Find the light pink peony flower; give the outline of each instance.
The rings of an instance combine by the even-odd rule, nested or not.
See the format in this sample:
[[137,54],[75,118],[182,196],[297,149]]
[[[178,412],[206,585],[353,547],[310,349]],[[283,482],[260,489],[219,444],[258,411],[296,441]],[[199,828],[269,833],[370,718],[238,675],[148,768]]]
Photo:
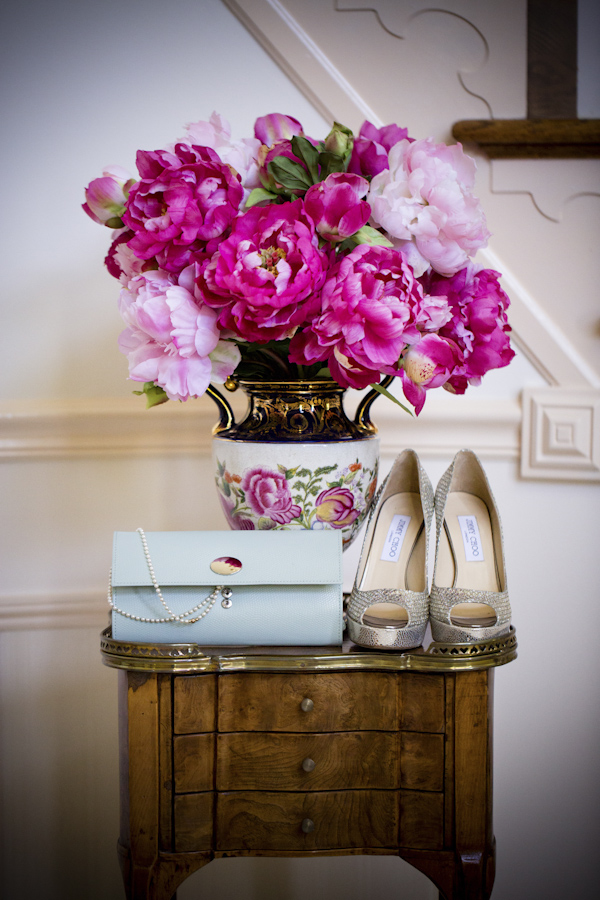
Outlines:
[[480,202],[472,194],[475,178],[475,162],[464,154],[461,145],[447,146],[428,139],[415,141],[403,140],[393,146],[389,153],[389,167],[372,178],[368,199],[371,205],[373,222],[384,228],[419,276],[431,265],[437,272],[446,275],[455,274],[479,248],[485,247],[489,236]]
[[344,173],[332,173],[323,181],[310,187],[304,198],[305,211],[312,219],[315,224],[317,232],[324,238],[333,243],[342,241],[354,234],[367,223],[371,212],[369,204],[364,200],[369,188],[367,180],[357,175]]
[[301,507],[294,503],[287,480],[282,473],[260,467],[256,467],[245,472],[242,479],[241,486],[245,493],[246,500],[251,510],[258,516],[266,516],[278,524],[286,524],[301,515]]
[[269,147],[280,141],[287,141],[297,135],[303,135],[303,129],[301,123],[293,117],[278,113],[273,113],[256,119],[254,128],[255,137],[263,144]]
[[354,506],[354,496],[349,489],[341,487],[332,487],[320,493],[316,499],[315,506],[316,518],[320,521],[328,524],[335,529],[340,529],[351,525],[359,515],[359,511]]
[[367,177],[371,177],[388,168],[388,153],[395,144],[404,139],[412,141],[408,136],[408,130],[393,124],[379,128],[366,120],[361,127],[359,134],[354,142],[352,154],[349,165],[348,171]]
[[258,175],[257,155],[262,143],[256,138],[251,138],[239,140],[231,140],[230,123],[214,111],[208,122],[203,121],[187,124],[185,136],[181,141],[188,144],[211,148],[217,153],[221,161],[226,165],[230,166],[239,174],[244,190],[244,196],[241,203],[242,208],[251,190],[261,185]]
[[423,407],[428,389],[438,387],[446,383],[461,360],[461,355],[459,349],[453,341],[440,337],[436,334],[426,334],[419,343],[409,348],[403,356],[403,368],[400,373],[405,397],[415,407],[415,411],[418,416]]
[[328,262],[327,254],[319,248],[314,225],[304,212],[302,200],[260,208],[254,207],[236,220],[230,236],[221,242],[211,261],[203,268],[197,284],[205,303],[219,309],[219,325],[230,330],[245,340],[261,343],[290,337],[298,326],[311,319],[318,308],[318,292],[323,282]]
[[211,381],[222,383],[235,369],[240,359],[239,349],[231,342],[221,340],[214,310],[198,303],[193,294],[193,272],[183,271],[178,284],[174,277],[160,271],[152,271],[136,277],[121,292],[119,308],[127,327],[119,339],[120,350],[129,357],[129,376],[133,381],[154,382],[164,389],[170,399],[185,400],[203,395]]
[[137,152],[137,163],[141,178],[131,189],[122,221],[135,233],[129,244],[137,256],[147,260],[157,257],[162,268],[177,273],[206,252],[206,242],[222,237],[237,213],[243,194],[242,184],[227,165],[223,164],[214,150],[206,147],[189,146],[182,143],[176,145],[173,153],[165,150]]
[[293,338],[290,345],[290,361],[301,364],[310,364],[318,360],[327,361],[333,378],[344,387],[364,388],[370,383],[379,381],[382,371],[397,375],[400,356],[405,347],[420,340],[420,334],[416,323],[423,300],[422,288],[399,252],[387,247],[360,245],[332,266],[321,292],[321,311],[307,328]]
[[483,375],[490,370],[508,365],[515,355],[510,345],[510,327],[507,320],[506,310],[511,302],[499,283],[500,274],[494,270],[478,269],[472,262],[451,278],[445,278],[431,273],[424,277],[423,282],[432,295],[446,296],[451,312],[451,319],[440,329],[440,334],[454,341],[460,348],[462,355],[462,364],[457,367],[444,387],[454,393],[463,393],[469,384],[479,384]]
[[126,170],[118,166],[109,166],[103,172],[101,177],[93,180],[85,190],[86,202],[81,205],[86,214],[96,222],[112,228],[119,227],[129,190],[135,181]]

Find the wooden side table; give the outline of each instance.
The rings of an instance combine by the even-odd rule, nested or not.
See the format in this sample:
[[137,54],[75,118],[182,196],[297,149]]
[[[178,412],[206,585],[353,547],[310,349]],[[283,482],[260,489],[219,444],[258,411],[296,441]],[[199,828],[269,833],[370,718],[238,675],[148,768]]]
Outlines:
[[311,856],[357,854],[397,854],[431,878],[445,900],[477,900],[490,897],[494,876],[495,847],[492,826],[492,715],[493,669],[516,658],[516,637],[513,629],[503,640],[473,645],[431,644],[428,649],[399,653],[369,652],[347,643],[340,651],[311,648],[200,648],[195,644],[157,645],[117,642],[105,631],[100,645],[104,664],[119,669],[121,825],[118,849],[128,900],[169,900],[186,877],[213,859],[231,856]]

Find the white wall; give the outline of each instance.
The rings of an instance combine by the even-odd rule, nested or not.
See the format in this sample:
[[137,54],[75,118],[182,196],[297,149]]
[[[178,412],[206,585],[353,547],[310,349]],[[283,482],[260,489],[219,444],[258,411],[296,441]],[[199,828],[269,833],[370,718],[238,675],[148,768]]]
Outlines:
[[[273,110],[291,113],[316,136],[328,130],[322,104],[357,109],[320,77],[320,104],[317,110],[220,0],[99,0],[92,2],[26,0],[2,14],[3,268],[0,404],[0,768],[0,883],[6,900],[104,900],[123,896],[115,849],[118,826],[116,673],[100,665],[99,632],[106,622],[105,589],[113,529],[225,528],[213,490],[207,434],[215,413],[208,402],[142,415],[117,346],[116,282],[102,269],[108,234],[80,211],[84,187],[109,162],[133,168],[136,149],[159,147],[180,134],[184,124],[221,111],[238,136],[250,135],[255,117]],[[384,471],[402,445],[417,447],[435,484],[455,451],[466,442],[481,452],[501,509],[520,658],[496,673],[495,819],[499,861],[494,899],[591,897],[595,863],[598,724],[596,694],[598,667],[594,627],[600,564],[593,524],[600,492],[595,484],[523,480],[519,473],[520,391],[547,384],[531,362],[534,339],[516,301],[523,351],[510,369],[490,375],[485,386],[462,398],[431,396],[418,423],[406,421],[379,400],[374,412],[382,433]],[[407,125],[415,135],[448,138],[453,120],[486,116],[486,102],[498,116],[523,116],[524,1],[502,4],[502,23],[488,19],[494,10],[466,0],[445,4],[454,16],[425,14],[412,21],[402,39],[383,29],[364,3],[288,0],[285,5],[375,115]],[[513,278],[550,318],[559,339],[542,341],[543,365],[553,367],[551,347],[572,346],[580,385],[598,376],[596,257],[599,197],[567,197],[557,222],[539,213],[527,192],[538,176],[517,164],[501,176],[479,156],[479,189],[493,234],[491,246]],[[216,900],[240,893],[261,900],[380,898],[393,891],[412,900],[432,900],[435,894],[425,878],[397,859],[369,857],[315,860],[224,860],[206,867],[179,890],[183,900],[205,892]],[[491,49],[507,40],[512,54],[491,53],[488,69],[482,65],[481,41],[463,19],[471,17]],[[383,23],[407,10],[428,5],[388,0],[377,5]],[[351,583],[359,546],[345,556],[346,581]],[[568,163],[558,181],[568,185],[577,172]],[[305,92],[316,70],[308,54]],[[263,11],[264,3],[250,0],[238,6]]]

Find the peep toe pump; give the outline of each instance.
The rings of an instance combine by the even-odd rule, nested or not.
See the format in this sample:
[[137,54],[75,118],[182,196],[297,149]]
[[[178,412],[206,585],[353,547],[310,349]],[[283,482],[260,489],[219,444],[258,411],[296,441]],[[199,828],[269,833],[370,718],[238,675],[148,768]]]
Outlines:
[[487,477],[476,454],[469,450],[460,450],[437,486],[435,498],[437,539],[433,581],[430,596],[430,622],[434,641],[448,643],[466,643],[492,639],[505,635],[510,629],[511,613],[506,580],[502,532],[499,514]]
[[347,626],[350,639],[360,646],[384,649],[409,649],[421,646],[428,621],[427,553],[434,498],[431,484],[414,451],[405,449],[396,459],[374,502],[368,522],[355,581],[347,607]]

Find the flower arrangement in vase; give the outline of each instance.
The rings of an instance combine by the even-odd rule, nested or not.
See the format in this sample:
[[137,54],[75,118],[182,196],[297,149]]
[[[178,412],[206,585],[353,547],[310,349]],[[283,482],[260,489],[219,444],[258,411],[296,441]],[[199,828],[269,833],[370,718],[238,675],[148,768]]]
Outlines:
[[[181,139],[163,149],[137,152],[137,178],[114,166],[88,185],[84,209],[91,218],[114,231],[105,266],[120,282],[119,310],[126,325],[118,344],[129,360],[129,379],[142,383],[148,406],[210,394],[221,403],[221,437],[232,431],[225,401],[217,396],[212,385],[271,384],[276,395],[291,385],[328,384],[338,389],[371,387],[400,403],[384,386],[395,376],[400,379],[405,400],[420,414],[429,390],[438,387],[461,394],[489,370],[507,365],[513,357],[506,312],[510,301],[499,283],[499,273],[480,267],[471,259],[489,238],[483,210],[474,194],[475,164],[458,145],[448,146],[430,139],[416,140],[397,124],[379,128],[365,121],[357,136],[337,122],[323,141],[308,137],[297,119],[276,113],[257,118],[252,138],[233,140],[228,123],[215,112],[209,120],[190,124]],[[372,494],[377,462],[353,458],[318,474],[328,464],[296,466],[280,459],[262,480],[262,494],[249,471],[236,471],[217,455],[217,479],[227,520],[234,527],[337,527],[356,533]],[[290,426],[283,439],[304,443],[343,438],[339,432],[329,435],[318,415],[319,429]],[[280,414],[288,424],[306,419],[306,399]],[[350,484],[365,481],[363,493],[354,505],[349,505]],[[260,441],[262,432],[246,428],[242,442]],[[357,438],[373,438],[374,427],[367,423]],[[296,498],[311,496],[311,511]],[[367,470],[372,476],[360,480],[355,473]],[[302,476],[312,485],[304,491]],[[255,409],[249,419],[261,418]]]

